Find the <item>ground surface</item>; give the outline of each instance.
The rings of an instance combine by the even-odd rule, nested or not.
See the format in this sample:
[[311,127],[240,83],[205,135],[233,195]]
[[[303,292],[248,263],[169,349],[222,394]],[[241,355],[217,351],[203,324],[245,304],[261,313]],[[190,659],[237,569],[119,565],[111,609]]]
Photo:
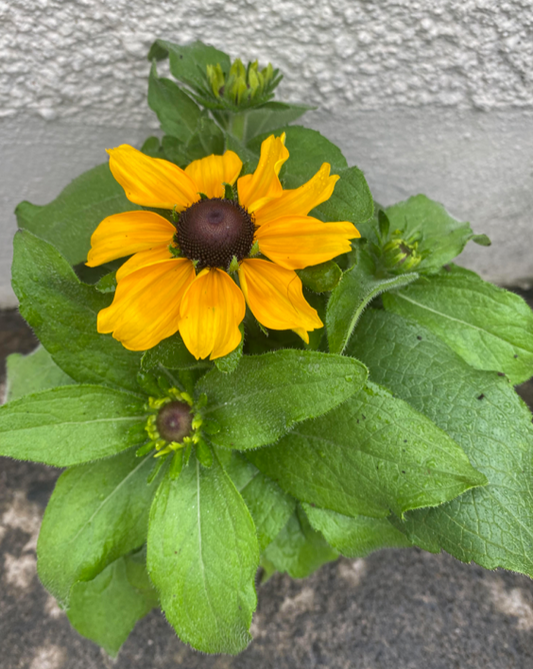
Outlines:
[[[259,606],[253,625],[254,643],[236,658],[223,656],[210,657],[194,652],[179,641],[160,613],[153,612],[140,622],[114,662],[93,643],[76,634],[67,619],[37,579],[35,548],[41,518],[59,472],[45,466],[2,459],[0,465],[0,669],[198,669],[487,669],[530,669],[533,665],[533,582],[524,576],[501,571],[489,572],[474,565],[465,565],[446,555],[430,555],[415,549],[377,552],[364,560],[339,560],[324,567],[304,582],[277,575],[259,589]],[[3,357],[14,351],[28,352],[36,345],[33,337],[16,312],[0,312],[0,384],[3,376]],[[527,384],[521,388],[524,397],[532,406],[533,392]]]

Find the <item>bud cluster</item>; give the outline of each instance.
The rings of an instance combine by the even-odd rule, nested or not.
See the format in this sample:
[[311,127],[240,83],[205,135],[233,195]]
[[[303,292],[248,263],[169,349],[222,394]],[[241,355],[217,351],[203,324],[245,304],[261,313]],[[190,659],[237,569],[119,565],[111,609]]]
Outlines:
[[214,95],[219,100],[224,99],[238,105],[260,99],[270,95],[279,82],[280,78],[276,76],[277,71],[274,70],[271,64],[260,70],[257,61],[251,62],[245,67],[240,59],[236,59],[232,64],[226,76],[220,64],[214,65],[207,65],[207,77]]

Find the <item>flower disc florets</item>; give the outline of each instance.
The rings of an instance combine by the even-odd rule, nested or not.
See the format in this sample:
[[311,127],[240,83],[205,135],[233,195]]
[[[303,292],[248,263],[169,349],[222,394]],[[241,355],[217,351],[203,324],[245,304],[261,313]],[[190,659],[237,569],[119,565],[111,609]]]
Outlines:
[[253,221],[247,210],[232,200],[219,198],[209,198],[195,203],[181,212],[177,226],[177,241],[183,255],[190,260],[198,261],[197,269],[201,270],[208,267],[218,267],[227,270],[234,256],[239,262],[248,256],[253,245],[255,228]]
[[187,393],[171,387],[167,392],[167,396],[163,398],[149,397],[147,408],[151,413],[147,420],[145,429],[150,440],[147,444],[139,449],[138,455],[146,453],[155,448],[157,452],[155,458],[186,447],[198,444],[200,440],[199,428],[203,425],[201,417],[195,413],[192,399]]

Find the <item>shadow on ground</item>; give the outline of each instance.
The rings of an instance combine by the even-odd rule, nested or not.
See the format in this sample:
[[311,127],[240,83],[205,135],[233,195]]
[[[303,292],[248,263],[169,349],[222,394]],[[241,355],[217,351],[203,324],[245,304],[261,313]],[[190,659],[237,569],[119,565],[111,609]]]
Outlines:
[[[297,582],[279,574],[259,589],[259,604],[252,628],[254,642],[238,657],[200,655],[180,642],[159,612],[153,612],[140,622],[115,661],[71,628],[65,615],[37,581],[35,547],[42,515],[59,472],[46,466],[1,459],[0,464],[0,669],[197,669],[423,669],[530,669],[533,665],[533,583],[526,576],[500,571],[490,572],[473,565],[464,565],[445,554],[431,555],[417,549],[380,551],[363,560],[342,560],[325,566],[307,580]],[[37,341],[15,311],[0,313],[0,384],[3,377],[3,358],[12,351],[29,352]],[[520,387],[521,396],[533,407],[533,383]]]

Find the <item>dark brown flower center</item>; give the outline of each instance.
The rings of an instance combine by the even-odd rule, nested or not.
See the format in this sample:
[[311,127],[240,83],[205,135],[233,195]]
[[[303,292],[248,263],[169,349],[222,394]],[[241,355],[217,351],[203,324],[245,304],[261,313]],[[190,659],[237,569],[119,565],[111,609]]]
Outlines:
[[172,401],[161,408],[157,416],[156,421],[157,430],[162,438],[168,442],[179,442],[190,433],[192,422],[192,416],[189,405],[183,402],[176,401]]
[[239,261],[247,257],[253,245],[255,228],[250,214],[236,202],[228,199],[213,198],[196,202],[180,214],[177,226],[177,241],[184,256],[192,260],[198,261],[198,270],[208,267],[219,267],[227,270],[234,256]]

